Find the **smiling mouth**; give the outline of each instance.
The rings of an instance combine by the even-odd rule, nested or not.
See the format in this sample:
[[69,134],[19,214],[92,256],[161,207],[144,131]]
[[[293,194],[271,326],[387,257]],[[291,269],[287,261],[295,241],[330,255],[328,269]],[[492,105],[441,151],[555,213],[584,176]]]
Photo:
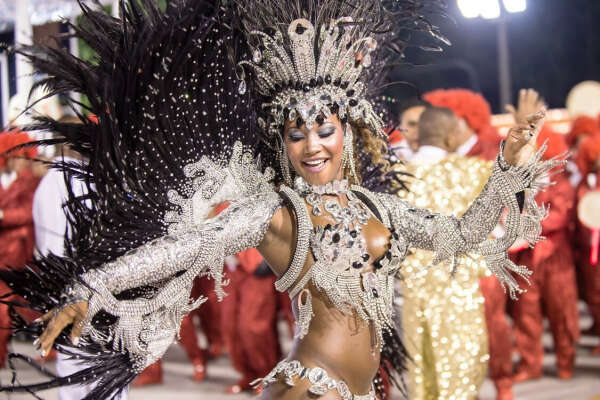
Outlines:
[[318,159],[316,160],[302,161],[303,168],[311,172],[318,172],[322,170],[326,165],[328,161],[328,159]]

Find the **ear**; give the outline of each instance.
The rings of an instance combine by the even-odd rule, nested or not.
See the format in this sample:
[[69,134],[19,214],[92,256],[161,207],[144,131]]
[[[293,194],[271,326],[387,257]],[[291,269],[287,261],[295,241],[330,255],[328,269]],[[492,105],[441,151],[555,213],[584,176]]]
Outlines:
[[445,148],[448,152],[454,152],[455,150],[454,146],[456,142],[455,138],[456,134],[455,131],[451,131],[445,136],[443,141]]

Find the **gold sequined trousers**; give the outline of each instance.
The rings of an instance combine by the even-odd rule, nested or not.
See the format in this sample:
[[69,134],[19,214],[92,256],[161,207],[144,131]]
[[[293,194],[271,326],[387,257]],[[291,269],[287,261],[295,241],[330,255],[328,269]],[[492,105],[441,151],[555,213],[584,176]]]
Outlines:
[[[409,399],[425,400],[454,399],[475,399],[487,372],[488,356],[488,341],[484,309],[484,300],[479,287],[479,278],[485,275],[487,269],[482,258],[464,256],[456,258],[457,272],[452,278],[450,263],[441,264],[426,270],[432,260],[432,252],[416,250],[406,258],[402,268],[402,318],[405,342],[413,360],[409,362]],[[416,179],[411,183],[409,192],[401,192],[400,196],[416,206],[424,207],[436,212],[458,216],[462,215],[483,187],[489,175],[490,164],[480,159],[450,156],[440,162],[418,165],[408,165],[408,170]]]
[[402,318],[406,345],[413,361],[409,362],[409,381],[410,399],[436,400],[441,399],[475,399],[487,372],[488,354],[487,332],[484,313],[484,300],[479,289],[478,278],[472,271],[459,271],[454,279],[448,277],[448,272],[438,267],[427,272],[424,277],[403,283],[403,297]]

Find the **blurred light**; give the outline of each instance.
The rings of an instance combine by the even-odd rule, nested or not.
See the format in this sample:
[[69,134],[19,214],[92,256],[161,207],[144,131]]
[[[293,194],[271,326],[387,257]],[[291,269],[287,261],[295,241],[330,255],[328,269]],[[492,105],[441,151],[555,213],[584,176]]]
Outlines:
[[525,11],[527,7],[527,3],[526,0],[503,0],[503,3],[505,8],[508,12],[513,13],[521,12]]
[[480,3],[480,12],[482,17],[486,19],[495,19],[500,17],[501,11],[500,5],[498,0],[482,0]]
[[481,4],[480,0],[458,0],[457,3],[459,9],[465,18],[477,18],[480,14],[481,8]]

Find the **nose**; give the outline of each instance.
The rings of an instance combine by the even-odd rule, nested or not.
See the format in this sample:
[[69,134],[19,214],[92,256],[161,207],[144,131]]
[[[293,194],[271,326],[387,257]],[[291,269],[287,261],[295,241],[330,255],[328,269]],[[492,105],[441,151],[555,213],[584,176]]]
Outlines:
[[304,148],[305,155],[309,155],[307,156],[313,155],[319,152],[320,148],[320,139],[318,135],[314,132],[310,132],[307,136],[307,140],[305,142],[305,150]]

